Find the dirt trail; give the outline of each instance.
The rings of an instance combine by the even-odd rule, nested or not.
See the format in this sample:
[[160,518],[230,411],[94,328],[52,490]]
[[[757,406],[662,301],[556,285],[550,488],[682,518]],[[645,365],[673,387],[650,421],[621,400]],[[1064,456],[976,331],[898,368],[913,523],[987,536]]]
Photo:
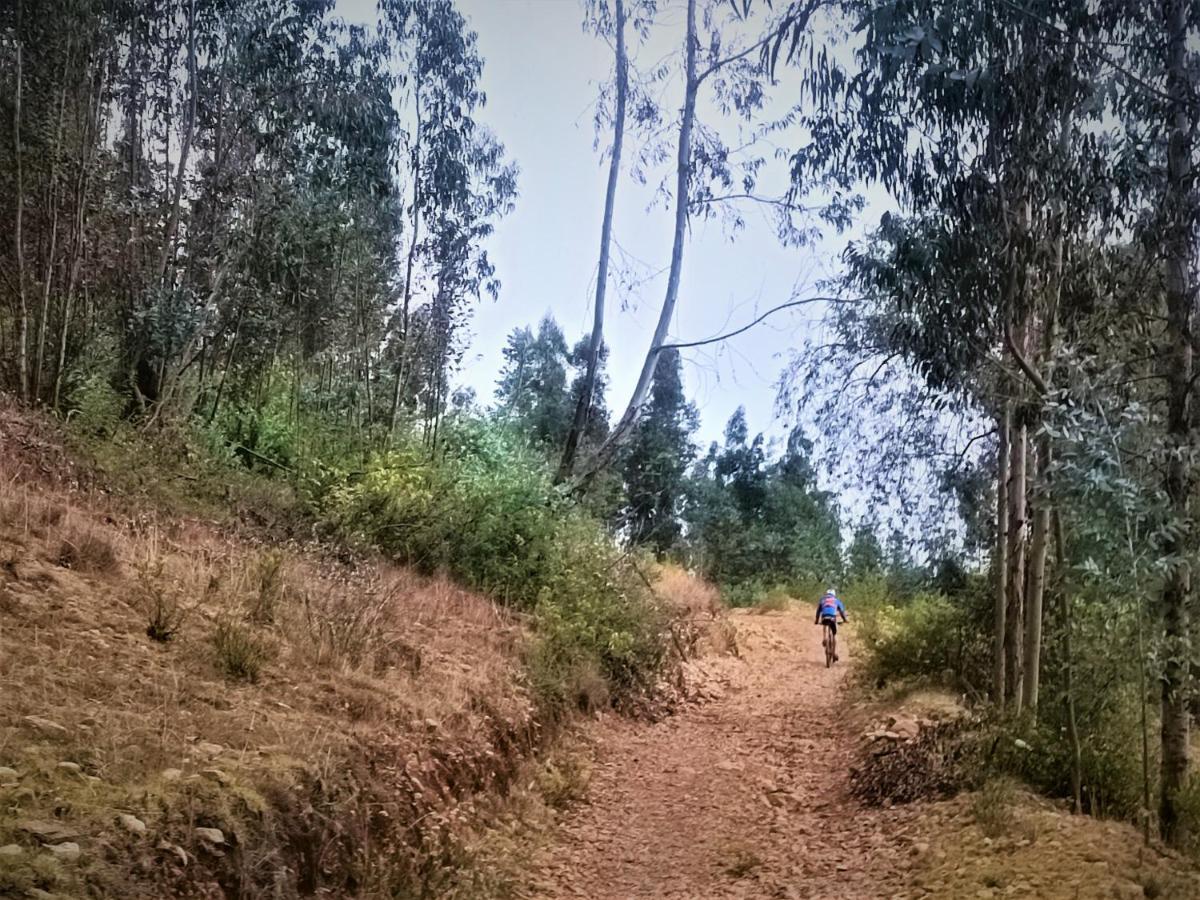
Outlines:
[[541,862],[537,897],[624,900],[639,898],[852,898],[901,896],[912,857],[903,834],[915,810],[864,810],[847,796],[847,770],[853,754],[853,738],[843,723],[846,706],[842,690],[849,652],[830,670],[824,666],[819,630],[804,611],[735,616],[742,659],[725,658],[708,662],[705,686],[712,699],[654,725],[613,721],[603,730],[587,803],[570,814]]

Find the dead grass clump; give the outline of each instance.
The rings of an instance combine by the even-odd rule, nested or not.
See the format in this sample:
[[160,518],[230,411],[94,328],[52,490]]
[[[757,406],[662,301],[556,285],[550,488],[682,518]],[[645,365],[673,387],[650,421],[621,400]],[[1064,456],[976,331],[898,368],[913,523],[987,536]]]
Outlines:
[[729,877],[736,880],[746,877],[762,866],[763,862],[760,856],[754,849],[744,846],[730,847],[723,853],[722,868]]
[[715,586],[692,574],[679,565],[672,563],[663,563],[659,569],[654,585],[655,593],[671,606],[691,617],[698,618],[719,616],[724,609],[719,592]]
[[248,616],[251,621],[261,624],[274,624],[287,591],[286,555],[280,550],[268,550],[260,555],[250,566],[251,588],[248,605]]
[[790,608],[792,600],[788,593],[779,589],[769,591],[760,603],[751,608],[751,613],[759,615],[776,612],[785,612]]
[[544,761],[536,776],[537,788],[543,800],[550,808],[561,811],[581,801],[586,797],[592,773],[591,766],[586,754],[571,748],[564,748]]
[[382,657],[389,640],[393,595],[386,589],[359,593],[342,586],[312,594],[304,594],[302,640],[318,665],[353,668],[373,664],[377,657]]
[[971,806],[971,813],[985,836],[995,839],[1010,833],[1016,825],[1016,808],[1018,796],[1017,786],[1010,778],[996,777],[986,781],[972,799]]
[[97,574],[107,574],[116,570],[119,562],[116,551],[112,543],[95,528],[91,526],[72,525],[67,527],[55,557],[56,565],[84,573]]
[[222,619],[217,625],[212,638],[218,667],[230,679],[254,683],[258,681],[263,668],[271,658],[271,649],[267,642],[244,624],[228,619]]

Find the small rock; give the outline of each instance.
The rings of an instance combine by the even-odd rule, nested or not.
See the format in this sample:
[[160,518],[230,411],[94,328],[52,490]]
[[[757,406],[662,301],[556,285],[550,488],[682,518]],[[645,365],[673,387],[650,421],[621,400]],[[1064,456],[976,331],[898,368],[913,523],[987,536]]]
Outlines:
[[162,771],[161,776],[164,781],[171,782],[178,781],[183,775],[183,770],[176,768],[169,768]]
[[142,820],[130,814],[121,814],[119,817],[120,824],[129,832],[136,835],[144,835],[147,831],[147,826]]
[[21,846],[14,844],[9,844],[4,846],[0,846],[0,858],[6,858],[11,859],[23,855],[24,851]]
[[885,732],[880,736],[884,739],[891,741],[897,741],[901,740],[901,735],[896,732],[890,730]]
[[229,786],[233,781],[232,777],[222,770],[215,768],[210,768],[202,771],[203,775],[217,782],[223,786]]
[[76,832],[57,823],[38,820],[25,820],[18,823],[17,828],[46,843],[64,841],[68,838],[77,836]]
[[82,768],[79,764],[72,762],[64,761],[57,764],[57,768],[62,771],[72,774],[81,774]]
[[914,856],[923,857],[929,854],[930,846],[928,843],[918,841],[912,845],[911,851]]
[[64,736],[68,733],[68,729],[60,724],[44,718],[36,716],[26,716],[23,721],[36,730],[46,735],[57,736]]
[[196,836],[207,843],[217,845],[221,845],[225,843],[225,837],[222,830],[214,828],[198,827],[193,830]]
[[10,767],[0,766],[0,783],[15,782],[19,777],[18,772]]
[[81,849],[78,843],[72,842],[63,842],[56,844],[51,844],[46,847],[57,859],[67,862],[73,862],[79,859],[81,853]]
[[219,744],[208,742],[200,742],[196,745],[196,749],[203,754],[212,757],[218,756],[223,753],[225,748]]

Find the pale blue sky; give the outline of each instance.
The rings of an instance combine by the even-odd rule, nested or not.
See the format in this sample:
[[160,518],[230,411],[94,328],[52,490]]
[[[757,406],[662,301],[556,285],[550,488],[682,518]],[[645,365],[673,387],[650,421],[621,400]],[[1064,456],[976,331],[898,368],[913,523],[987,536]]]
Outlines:
[[[491,398],[506,333],[552,312],[572,341],[590,327],[606,164],[593,145],[593,107],[599,85],[612,69],[609,46],[581,30],[582,6],[577,0],[458,0],[475,29],[485,64],[483,84],[489,100],[481,118],[492,128],[521,168],[516,212],[501,221],[488,247],[503,285],[498,301],[482,300],[472,324],[473,339],[460,380],[474,387],[482,400]],[[682,341],[707,337],[747,322],[758,312],[787,300],[797,284],[807,288],[835,272],[845,237],[831,236],[814,248],[782,248],[766,215],[750,211],[746,228],[732,238],[718,222],[694,222],[686,250],[681,292],[671,336]],[[782,313],[731,342],[686,353],[687,389],[701,411],[701,443],[720,437],[725,421],[740,403],[746,405],[752,429],[780,433],[775,418],[775,385],[787,354],[813,332],[819,309]],[[610,346],[610,407],[622,410],[647,348],[665,286],[665,271],[629,293],[611,276],[606,338]],[[664,270],[669,260],[671,215],[661,202],[653,206],[654,192],[626,177],[618,190],[615,240],[650,273]],[[645,55],[656,58],[682,41],[682,17],[667,3],[655,42]],[[375,21],[374,0],[338,0],[338,12],[353,22]],[[681,103],[680,90],[668,89],[662,100],[673,108]],[[785,83],[778,88],[782,101],[796,90]]]

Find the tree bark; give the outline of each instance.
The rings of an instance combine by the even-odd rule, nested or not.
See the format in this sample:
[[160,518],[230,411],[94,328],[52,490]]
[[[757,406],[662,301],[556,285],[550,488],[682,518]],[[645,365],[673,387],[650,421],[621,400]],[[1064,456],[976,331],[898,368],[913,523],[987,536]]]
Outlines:
[[1067,574],[1068,568],[1061,515],[1056,510],[1053,514],[1053,527],[1061,622],[1063,630],[1064,679],[1064,703],[1066,708],[1068,741],[1071,753],[1071,784],[1073,803],[1073,812],[1077,815],[1082,813],[1082,752],[1077,720],[1074,686],[1074,664],[1072,644],[1072,612]]
[[397,424],[402,392],[407,377],[410,349],[410,312],[414,263],[419,239],[421,193],[420,152],[421,109],[420,104],[420,82],[416,81],[414,89],[414,101],[416,124],[414,129],[413,170],[412,233],[407,255],[401,315],[401,337],[389,423],[389,434],[394,434]]
[[190,87],[190,102],[182,141],[169,218],[163,244],[160,261],[160,280],[164,288],[168,283],[167,275],[174,257],[175,242],[178,232],[182,195],[188,162],[196,124],[199,89],[196,58],[195,21],[195,0],[191,0],[188,17],[188,71]]
[[995,546],[993,567],[995,582],[993,642],[993,701],[998,705],[1004,705],[1006,697],[1006,666],[1005,649],[1007,606],[1008,554],[1008,539],[1010,439],[1012,427],[1012,401],[1006,397],[1003,402],[1003,406],[998,426],[999,434],[996,506]]
[[13,236],[15,255],[18,302],[18,310],[16,358],[19,396],[23,403],[30,400],[28,348],[29,315],[24,256],[23,213],[25,203],[23,177],[21,139],[21,122],[23,83],[22,3],[18,0],[16,17],[15,84],[13,107],[13,139],[15,182],[15,201]]
[[628,87],[628,65],[625,41],[625,14],[623,0],[615,0],[616,30],[616,92],[612,152],[610,162],[602,223],[599,262],[594,303],[594,321],[589,343],[584,381],[571,426],[566,438],[558,475],[560,481],[572,475],[579,443],[591,413],[602,347],[606,292],[610,253],[611,236],[617,186],[619,178],[625,122]]
[[1025,605],[1024,649],[1021,706],[1026,712],[1036,718],[1040,681],[1040,665],[1043,635],[1043,602],[1046,579],[1046,568],[1051,526],[1051,507],[1045,486],[1051,455],[1050,440],[1042,434],[1036,442],[1036,483],[1039,489],[1034,513],[1028,563]]
[[1188,609],[1191,591],[1190,560],[1196,548],[1190,518],[1191,475],[1188,461],[1193,443],[1190,426],[1191,388],[1193,365],[1192,328],[1197,291],[1192,279],[1195,266],[1194,218],[1197,207],[1197,188],[1191,177],[1193,122],[1189,121],[1189,84],[1186,46],[1188,3],[1184,0],[1163,0],[1162,11],[1165,26],[1168,109],[1167,181],[1163,198],[1163,239],[1167,323],[1163,351],[1167,389],[1166,435],[1169,449],[1164,485],[1175,527],[1167,532],[1162,552],[1172,561],[1162,589],[1162,609],[1165,644],[1163,648],[1159,824],[1164,840],[1180,845],[1188,836],[1179,815],[1178,798],[1188,775],[1190,730],[1187,696],[1190,657]]
[[1006,696],[1019,713],[1022,696],[1022,655],[1024,624],[1024,601],[1026,558],[1026,538],[1027,428],[1023,410],[1019,410],[1015,417],[1014,427],[1010,442],[1009,484],[1007,602],[1005,647],[1006,681]]
[[696,0],[688,0],[687,7],[685,46],[685,95],[681,116],[676,171],[675,210],[672,251],[666,292],[654,333],[629,402],[620,420],[598,452],[593,472],[604,466],[628,438],[639,417],[672,319],[678,296],[681,278],[691,179],[692,138],[699,81],[696,69],[697,38]]

